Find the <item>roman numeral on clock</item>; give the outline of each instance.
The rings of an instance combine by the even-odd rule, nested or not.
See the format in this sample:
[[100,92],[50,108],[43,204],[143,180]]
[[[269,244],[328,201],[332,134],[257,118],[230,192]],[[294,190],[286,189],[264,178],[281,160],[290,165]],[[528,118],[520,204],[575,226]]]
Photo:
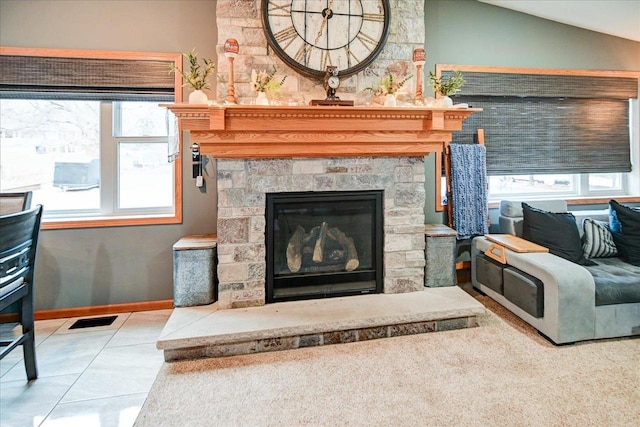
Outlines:
[[384,22],[384,15],[380,14],[366,13],[363,14],[363,19],[366,21],[380,22]]
[[288,41],[283,47],[285,50],[298,36],[298,34],[294,27],[295,26],[290,26],[274,34],[275,40],[282,45],[284,42]]
[[273,1],[269,0],[268,7],[268,12],[270,16],[277,17],[291,17],[291,2],[286,2],[283,4],[278,4]]
[[330,51],[326,50],[323,50],[321,54],[321,58],[320,65],[321,63],[321,68],[326,68],[327,65],[333,65],[333,63],[331,57]]
[[312,46],[306,43],[303,43],[300,47],[296,53],[293,58],[296,62],[301,63],[308,64],[310,55],[311,55]]
[[362,32],[361,32],[355,37],[370,51],[371,51],[377,46],[378,42],[378,40]]
[[359,58],[353,53],[349,47],[350,46],[345,46],[345,50],[347,59],[347,66],[348,68],[352,66],[352,59],[356,62],[354,63],[358,63],[360,62],[360,58]]

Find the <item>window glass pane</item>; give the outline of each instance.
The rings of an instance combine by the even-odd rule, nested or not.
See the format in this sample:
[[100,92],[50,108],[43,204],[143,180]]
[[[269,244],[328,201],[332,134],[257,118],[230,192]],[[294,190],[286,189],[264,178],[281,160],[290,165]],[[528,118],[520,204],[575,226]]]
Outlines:
[[535,195],[548,194],[562,194],[574,191],[574,175],[560,174],[556,175],[523,175],[489,176],[490,195],[495,196],[510,194],[531,194]]
[[588,179],[588,185],[589,191],[603,191],[622,190],[622,180],[623,174],[617,173],[612,173],[608,174],[589,174]]
[[118,176],[119,190],[118,205],[120,209],[162,207],[169,207],[173,205],[173,165],[167,162],[167,145],[166,140],[162,142],[120,142],[118,146]]
[[33,191],[33,204],[43,204],[45,211],[68,210],[94,210],[100,207],[100,152],[99,148],[100,120],[100,103],[96,101],[32,100],[1,99],[0,104],[0,190],[4,192],[29,190]]
[[[167,109],[160,107],[156,102],[117,102],[114,111],[119,112],[119,117],[115,119],[114,136],[131,136],[135,137],[144,136],[167,136],[167,124],[166,120]],[[120,126],[117,125],[119,119]]]

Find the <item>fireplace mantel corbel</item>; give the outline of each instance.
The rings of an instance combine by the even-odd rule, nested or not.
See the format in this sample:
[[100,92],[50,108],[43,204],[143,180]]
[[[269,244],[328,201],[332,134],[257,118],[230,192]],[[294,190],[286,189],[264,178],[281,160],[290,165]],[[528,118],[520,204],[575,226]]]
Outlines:
[[433,152],[442,152],[444,144],[451,142],[453,132],[461,130],[463,121],[472,114],[482,110],[478,108],[413,108],[298,106],[264,106],[242,105],[217,106],[186,104],[162,104],[176,115],[180,130],[191,132],[191,140],[200,144],[201,153],[221,159],[258,159],[262,158],[392,156],[425,156]]

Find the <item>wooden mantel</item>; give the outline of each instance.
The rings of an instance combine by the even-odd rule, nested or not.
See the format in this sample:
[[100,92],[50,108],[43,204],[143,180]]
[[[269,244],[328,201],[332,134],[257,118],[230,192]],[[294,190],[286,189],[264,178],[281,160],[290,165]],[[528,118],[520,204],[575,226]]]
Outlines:
[[393,156],[423,156],[433,152],[441,152],[445,143],[451,142],[453,131],[461,130],[463,121],[471,114],[482,109],[474,108],[355,107],[311,106],[266,106],[244,105],[216,106],[187,104],[162,104],[177,116],[180,130],[190,131],[192,141],[200,144],[201,153],[219,158],[254,158]]

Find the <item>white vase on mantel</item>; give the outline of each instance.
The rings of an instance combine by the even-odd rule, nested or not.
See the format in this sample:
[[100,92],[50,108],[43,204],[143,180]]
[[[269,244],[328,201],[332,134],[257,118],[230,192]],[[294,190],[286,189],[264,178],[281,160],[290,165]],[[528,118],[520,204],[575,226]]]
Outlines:
[[386,94],[385,97],[384,102],[384,106],[387,107],[396,107],[397,103],[396,96],[395,94]]
[[188,100],[189,104],[208,104],[208,98],[206,94],[206,93],[201,90],[195,90],[189,94]]
[[441,96],[441,97],[437,99],[437,103],[438,107],[445,108],[452,107],[453,105],[453,100],[448,96]]
[[260,105],[267,106],[269,105],[269,100],[267,97],[265,92],[263,92],[259,91],[256,100],[256,105]]

